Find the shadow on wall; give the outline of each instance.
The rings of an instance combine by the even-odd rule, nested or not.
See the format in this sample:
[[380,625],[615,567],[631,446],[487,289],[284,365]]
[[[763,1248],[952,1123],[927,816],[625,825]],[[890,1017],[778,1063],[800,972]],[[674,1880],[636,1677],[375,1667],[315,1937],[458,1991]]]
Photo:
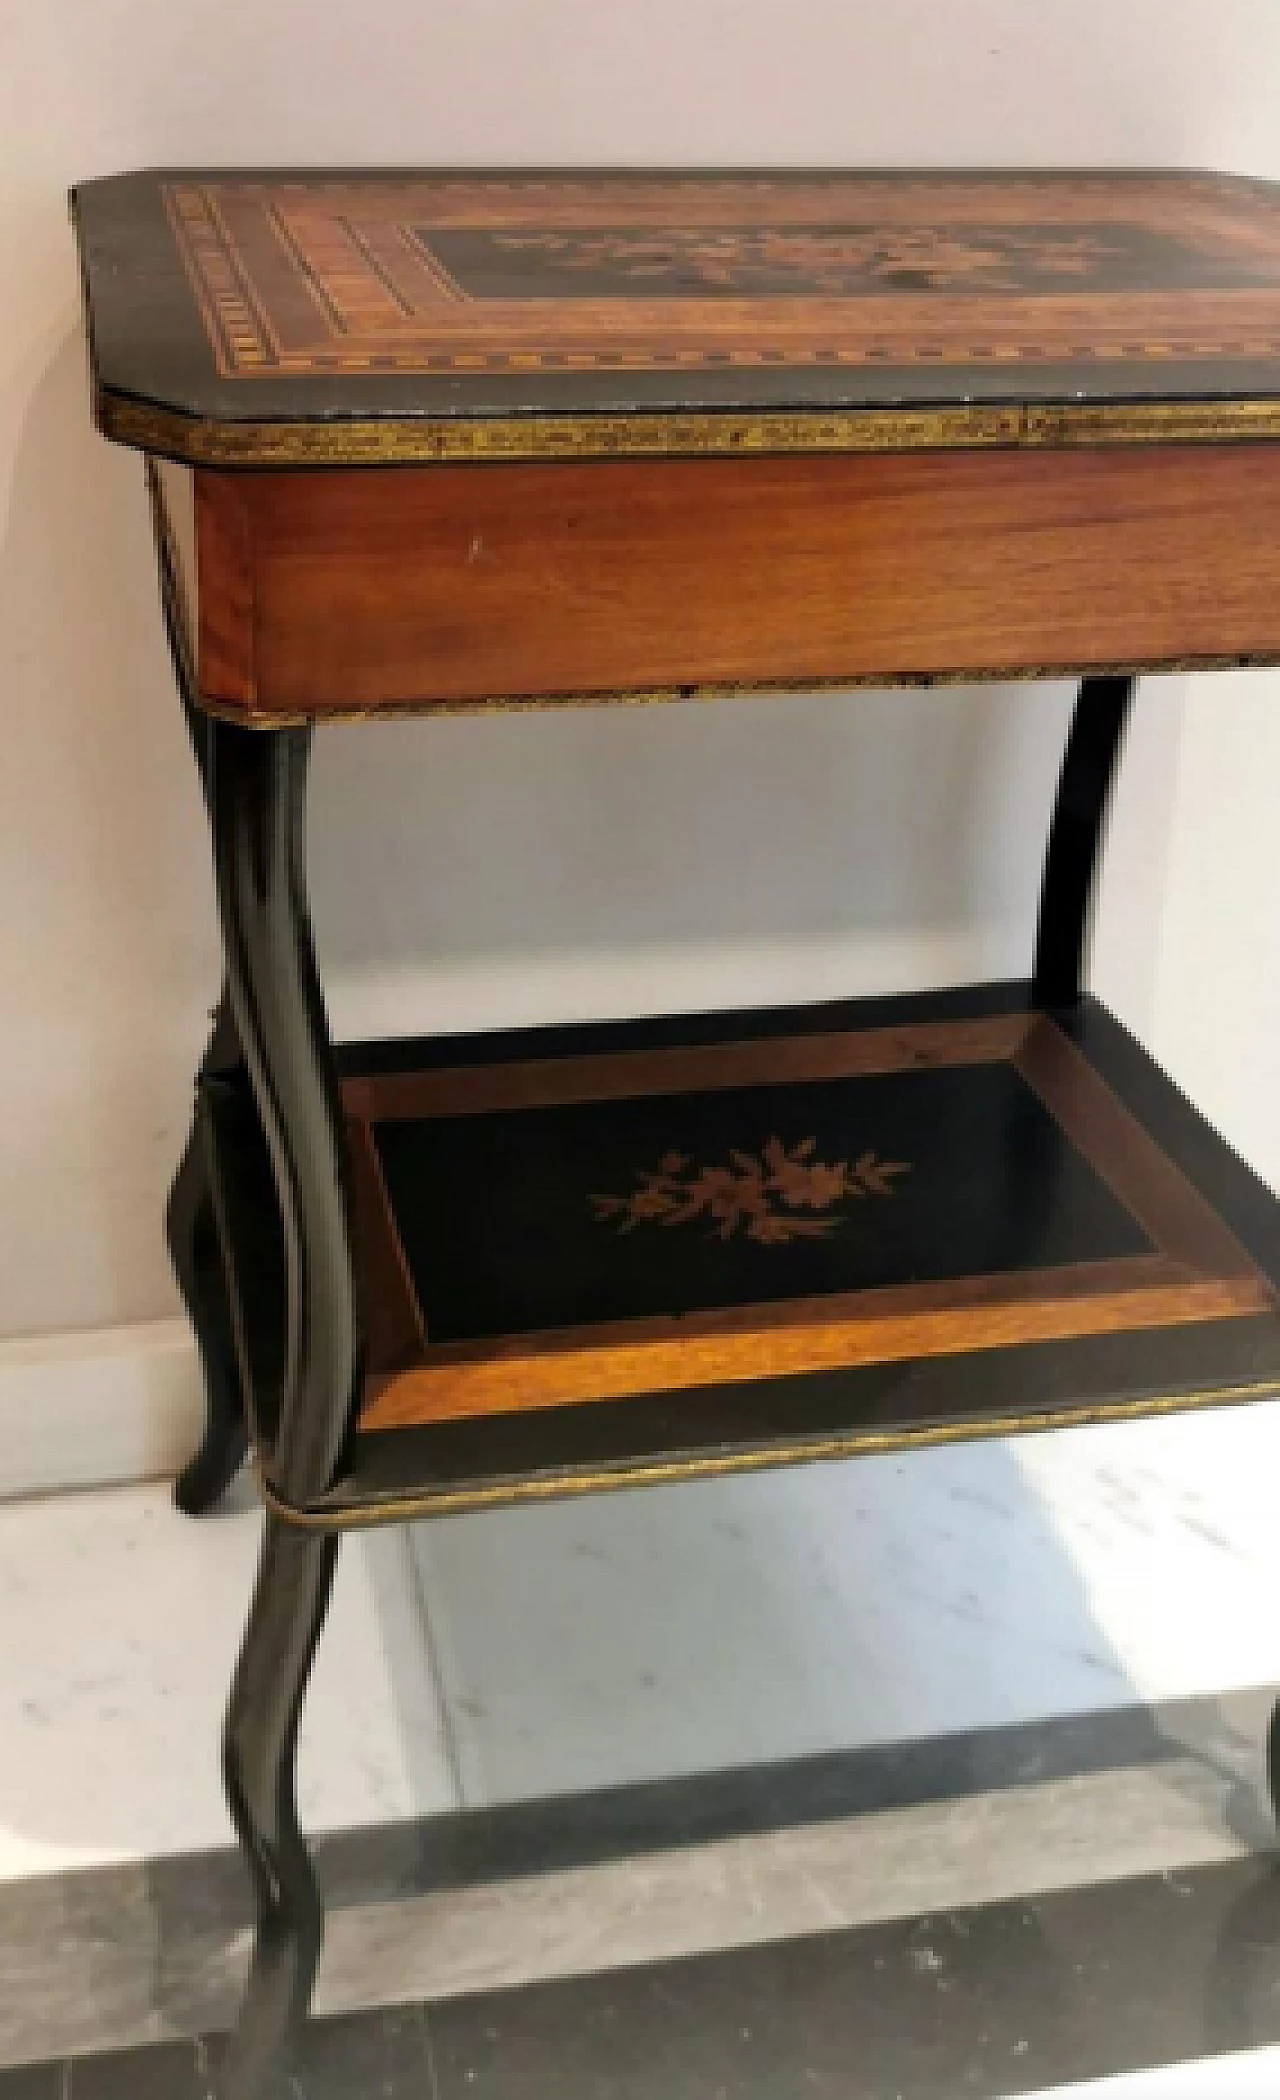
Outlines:
[[[313,885],[321,949],[357,1029],[481,1025],[517,1020],[811,999],[1024,972],[1029,967],[1040,863],[1071,698],[1064,687],[850,693],[634,708],[574,709],[330,730],[319,739],[312,807]],[[430,969],[444,990],[433,1005]]]
[[215,969],[204,828],[180,715],[170,695],[147,547],[139,461],[102,444],[90,427],[83,343],[70,331],[29,397],[0,524],[0,679],[5,701],[4,767],[0,768],[0,972],[8,989],[0,1068],[0,1334],[89,1325],[145,1316],[166,1307],[158,1207],[189,1107],[190,1075]]

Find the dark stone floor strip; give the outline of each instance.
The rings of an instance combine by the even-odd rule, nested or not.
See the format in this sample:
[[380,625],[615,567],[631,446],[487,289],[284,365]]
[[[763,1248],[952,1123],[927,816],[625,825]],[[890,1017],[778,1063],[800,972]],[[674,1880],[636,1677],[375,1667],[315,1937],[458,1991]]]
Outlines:
[[[1280,2042],[1280,1864],[1273,1858],[1240,1860],[632,1969],[311,2024],[294,2079],[282,2077],[278,2100],[617,2100],[990,2100]],[[68,2079],[56,2065],[0,2074],[0,2100],[207,2100],[222,2041],[216,2038],[74,2061]]]
[[780,2100],[958,2100],[965,2094],[987,2100],[1280,2041],[1280,1874],[1274,1861],[1251,1860],[999,1904],[448,2003],[430,2011],[440,2100]]

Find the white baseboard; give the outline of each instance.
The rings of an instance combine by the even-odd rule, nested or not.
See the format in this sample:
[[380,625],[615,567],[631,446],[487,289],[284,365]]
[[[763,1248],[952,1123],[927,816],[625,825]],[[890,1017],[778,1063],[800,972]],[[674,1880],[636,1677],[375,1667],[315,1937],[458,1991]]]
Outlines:
[[181,1318],[123,1327],[0,1341],[0,1497],[35,1495],[135,1481],[175,1473],[194,1451],[204,1417],[200,1373],[190,1329]]

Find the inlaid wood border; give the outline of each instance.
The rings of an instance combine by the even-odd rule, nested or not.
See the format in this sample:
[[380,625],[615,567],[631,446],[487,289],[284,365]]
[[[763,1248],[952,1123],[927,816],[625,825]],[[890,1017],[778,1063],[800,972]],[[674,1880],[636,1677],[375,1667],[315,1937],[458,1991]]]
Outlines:
[[1052,1021],[1043,1016],[1016,1016],[739,1043],[348,1079],[342,1090],[358,1160],[377,1153],[369,1135],[374,1121],[499,1110],[999,1061],[1008,1061],[1151,1239],[1155,1254],[942,1283],[917,1284],[704,1313],[676,1320],[633,1320],[512,1338],[501,1343],[430,1345],[380,1175],[361,1171],[361,1251],[370,1268],[369,1301],[391,1313],[380,1330],[396,1339],[375,1352],[360,1428],[373,1431],[858,1366],[1228,1318],[1273,1308],[1273,1288],[1228,1228]]
[[1275,283],[1226,288],[1200,283],[1045,288],[856,291],[646,299],[641,279],[633,296],[571,296],[550,277],[544,296],[474,298],[440,277],[420,230],[559,233],[792,229],[817,234],[867,222],[886,231],[1122,227],[1177,240],[1189,256],[1275,269],[1280,250],[1273,202],[1264,192],[1211,179],[1012,173],[997,183],[941,173],[893,179],[842,172],[783,175],[442,176],[407,172],[376,177],[192,176],[161,184],[166,217],[221,378],[249,382],[267,375],[535,373],[546,370],[698,370],[710,366],[1022,365],[1058,361],[1272,358],[1280,348],[1280,290]]

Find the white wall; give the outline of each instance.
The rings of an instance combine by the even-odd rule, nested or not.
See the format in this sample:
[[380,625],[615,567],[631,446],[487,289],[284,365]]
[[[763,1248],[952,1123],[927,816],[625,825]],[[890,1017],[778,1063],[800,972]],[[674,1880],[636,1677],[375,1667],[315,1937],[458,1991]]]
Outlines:
[[[153,162],[1202,163],[1280,176],[1280,5],[1263,0],[648,0],[625,9],[602,0],[217,0],[0,0],[0,1334],[145,1318],[171,1306],[157,1223],[217,969],[200,806],[162,654],[137,461],[97,441],[88,424],[65,189],[76,178]],[[341,1026],[391,1029],[860,990],[1019,970],[1027,958],[1043,825],[1066,717],[1061,689],[793,701],[333,731],[323,739],[312,812],[318,920]],[[1267,938],[1280,901],[1268,806],[1280,751],[1280,676],[1150,686],[1133,741],[1113,850],[1098,972],[1101,984],[1269,1176],[1280,1176],[1280,1114],[1268,1100],[1280,981]]]

